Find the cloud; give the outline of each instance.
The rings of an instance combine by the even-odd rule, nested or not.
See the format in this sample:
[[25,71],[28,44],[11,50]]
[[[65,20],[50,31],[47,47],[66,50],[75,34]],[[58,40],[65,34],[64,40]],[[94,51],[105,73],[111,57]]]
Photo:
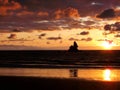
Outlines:
[[80,41],[80,40],[72,37],[68,39],[71,41]]
[[22,32],[22,30],[15,28],[17,29],[13,29],[12,32]]
[[95,6],[93,5],[103,6],[105,4],[97,2],[92,2],[91,5],[92,5]]
[[46,36],[46,33],[43,33],[39,35],[39,39],[42,39],[42,37]]
[[4,16],[12,14],[11,12],[10,14],[10,12],[21,9],[22,7],[18,2],[6,0],[0,0],[0,15],[3,16]]
[[90,20],[82,22],[86,25],[91,25],[95,24],[95,21],[88,21]]
[[[8,15],[10,16],[2,17],[0,18],[0,22],[3,22],[1,23],[0,24],[0,29],[9,30],[14,29],[12,28],[23,27],[21,28],[25,31],[36,30],[57,30],[64,29],[89,28],[97,28],[101,27],[101,20],[100,22],[92,18],[91,15],[96,15],[100,11],[105,10],[105,8],[111,4],[107,2],[110,0],[101,1],[97,0],[92,1],[86,0],[56,0],[53,2],[51,2],[51,0],[44,1],[46,0],[0,0],[1,3],[2,1],[2,5],[0,2],[0,8],[4,7],[5,11],[0,9],[0,14],[1,15],[3,15],[2,12],[6,13],[4,15]],[[14,7],[13,6],[17,8],[9,8],[8,10],[8,7]],[[91,18],[85,18],[82,16],[89,17]],[[47,20],[46,21],[48,22],[41,22],[43,21]],[[113,1],[111,2],[114,2],[113,4],[116,2]],[[102,4],[104,5],[99,5],[98,4]],[[93,4],[97,4],[96,6]],[[114,5],[113,6],[114,9]],[[6,23],[3,23],[4,22]],[[38,23],[35,23],[36,22]]]
[[50,44],[50,42],[46,42],[46,44]]
[[116,35],[113,36],[116,37],[118,37],[116,38],[120,37],[120,34],[116,34]]
[[71,38],[68,39],[71,41],[88,41],[86,42],[91,41],[92,41],[92,38],[88,37],[89,38],[85,38],[79,39],[71,37]]
[[[45,1],[47,0],[0,0],[0,4],[1,2],[3,7],[4,4],[4,6],[7,5],[9,6],[10,5],[13,5],[13,2],[18,3],[22,8],[23,9],[33,12],[36,12],[41,11],[48,12],[51,16],[55,11],[56,13],[56,18],[59,18],[63,16],[67,16],[74,17],[78,16],[80,14],[77,14],[77,12],[80,13],[81,16],[87,16],[88,14],[91,15],[97,15],[95,14],[100,13],[98,12],[107,8],[110,8],[112,5],[113,9],[116,5],[118,6],[120,5],[120,1],[118,0],[101,0],[103,1],[97,0],[56,0],[53,2],[50,0]],[[17,8],[18,12],[20,11]],[[73,12],[74,13],[69,13],[69,12]],[[67,14],[69,15],[64,15]],[[7,4],[9,3],[9,5]],[[39,15],[41,15],[40,13]],[[70,7],[72,8],[69,8]],[[61,15],[62,13],[62,16]]]
[[86,38],[82,38],[81,41],[92,41],[92,38],[90,37]]
[[8,39],[14,39],[18,36],[15,34],[10,34],[8,37]]
[[[66,7],[67,5],[66,6],[67,0],[56,0],[53,2],[50,0],[44,1],[46,0],[14,0],[21,3],[22,5],[23,6],[24,6],[30,10],[35,11],[42,9],[50,9],[48,10],[53,9],[54,9],[62,7]],[[61,7],[61,5],[62,5],[62,6]]]
[[105,39],[99,39],[96,41],[105,41]]
[[81,35],[88,35],[90,33],[88,31],[84,31],[79,34]]
[[104,26],[104,30],[111,30],[111,25],[108,24]]
[[109,31],[120,31],[120,22],[117,22],[113,24],[107,24],[104,26],[104,30]]
[[0,50],[40,50],[44,48],[31,46],[18,45],[0,45]]
[[45,34],[47,33],[43,33],[38,36],[42,36],[42,37],[47,35]]
[[33,15],[34,15],[34,13],[29,11],[20,11],[22,12],[18,12],[16,15],[20,17],[23,16],[28,16],[26,17]]
[[37,16],[49,16],[49,13],[47,12],[43,12],[41,11],[37,13]]
[[108,10],[104,10],[104,11],[95,17],[99,18],[111,18],[115,17],[115,13],[114,9],[106,9]]
[[104,41],[110,44],[113,43],[113,40],[105,39],[100,39],[96,41]]
[[61,40],[63,38],[59,36],[57,37],[48,37],[47,40]]
[[76,18],[80,17],[78,10],[74,8],[70,7],[69,7],[65,9],[60,9],[56,10],[54,14],[56,20],[57,19],[70,17],[68,18]]
[[101,34],[106,35],[113,34],[114,32],[115,31],[110,31],[108,32],[104,32]]

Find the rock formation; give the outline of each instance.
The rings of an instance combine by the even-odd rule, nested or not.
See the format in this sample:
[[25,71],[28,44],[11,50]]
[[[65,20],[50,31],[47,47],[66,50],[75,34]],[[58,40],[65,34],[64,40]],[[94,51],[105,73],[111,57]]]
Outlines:
[[74,41],[73,45],[70,46],[68,51],[73,52],[77,52],[78,50],[78,46],[76,42]]

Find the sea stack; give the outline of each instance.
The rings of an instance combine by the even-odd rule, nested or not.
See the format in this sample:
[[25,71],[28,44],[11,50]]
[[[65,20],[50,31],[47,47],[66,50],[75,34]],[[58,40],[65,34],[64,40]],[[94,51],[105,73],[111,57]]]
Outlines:
[[68,51],[73,52],[77,52],[78,50],[78,46],[76,42],[74,41],[73,45],[70,46]]

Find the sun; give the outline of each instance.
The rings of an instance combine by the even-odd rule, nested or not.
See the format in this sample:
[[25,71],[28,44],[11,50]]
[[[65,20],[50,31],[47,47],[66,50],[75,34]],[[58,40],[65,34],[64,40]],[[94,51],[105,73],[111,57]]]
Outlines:
[[115,44],[113,41],[104,41],[102,44],[102,45],[104,48],[105,49],[113,49],[111,48],[116,45]]
[[102,46],[106,49],[111,49],[112,47],[112,45],[105,41],[105,42],[102,43]]

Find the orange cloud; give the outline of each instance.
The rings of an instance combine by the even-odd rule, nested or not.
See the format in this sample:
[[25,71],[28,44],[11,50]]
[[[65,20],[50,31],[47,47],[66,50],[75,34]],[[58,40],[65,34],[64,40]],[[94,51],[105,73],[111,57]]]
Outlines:
[[31,11],[23,10],[25,11],[18,12],[16,15],[20,17],[21,16],[29,16],[27,15],[31,16],[33,15],[36,16],[49,16],[49,13],[47,12],[43,12],[41,11],[36,13]]
[[29,11],[24,11],[17,13],[17,16],[25,16],[30,15],[34,15],[34,13]]
[[120,7],[115,7],[117,8],[114,8],[116,16],[116,17],[120,17]]
[[54,15],[55,13],[55,19],[60,19],[63,15],[64,14],[62,10],[58,9],[60,10],[55,11]]
[[4,5],[4,4],[8,4],[9,3],[8,0],[0,0],[0,3]]
[[54,16],[55,14],[55,19],[58,19],[66,17],[72,18],[76,18],[80,17],[78,10],[74,8],[69,7],[63,10],[59,9],[56,11],[55,10]]
[[17,2],[13,1],[9,2],[8,0],[0,0],[0,5],[1,3],[0,10],[0,15],[2,16],[9,15],[10,11],[14,11],[18,9],[21,9],[23,7]]
[[38,14],[36,15],[41,16],[49,16],[48,12],[38,12]]

